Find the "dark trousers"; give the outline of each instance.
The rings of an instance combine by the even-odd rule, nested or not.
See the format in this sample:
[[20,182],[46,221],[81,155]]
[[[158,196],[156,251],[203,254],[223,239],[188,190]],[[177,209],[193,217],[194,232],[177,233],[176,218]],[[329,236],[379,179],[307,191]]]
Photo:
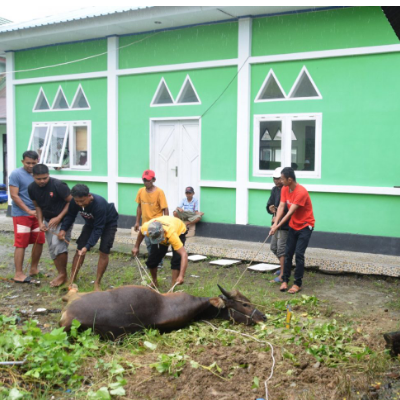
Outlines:
[[304,275],[304,269],[305,259],[304,255],[310,239],[313,229],[310,229],[307,225],[307,227],[300,230],[296,230],[289,228],[288,238],[287,239],[285,253],[285,259],[283,277],[284,282],[288,283],[291,274],[292,262],[294,254],[296,254],[296,267],[294,277],[295,279],[294,284],[300,287],[302,286],[302,279]]
[[[156,268],[164,257],[168,251],[169,245],[166,246],[161,244],[157,245],[152,245],[146,264],[149,269]],[[173,248],[173,255],[171,261],[171,269],[180,270],[181,257]],[[187,235],[186,234],[179,235],[179,238],[184,246]]]

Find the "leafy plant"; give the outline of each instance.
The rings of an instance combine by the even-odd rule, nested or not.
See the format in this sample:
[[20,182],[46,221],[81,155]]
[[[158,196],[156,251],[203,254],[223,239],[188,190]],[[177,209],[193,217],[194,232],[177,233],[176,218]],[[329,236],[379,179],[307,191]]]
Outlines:
[[186,355],[182,355],[179,353],[167,354],[169,355],[163,354],[159,355],[157,363],[150,364],[150,368],[154,368],[160,373],[167,373],[177,378],[180,374],[184,367],[188,358]]

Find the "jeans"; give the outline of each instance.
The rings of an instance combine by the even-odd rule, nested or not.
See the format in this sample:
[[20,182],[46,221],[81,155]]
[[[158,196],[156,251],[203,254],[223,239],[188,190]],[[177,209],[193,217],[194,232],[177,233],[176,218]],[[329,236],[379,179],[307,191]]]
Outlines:
[[295,230],[290,227],[286,244],[284,269],[283,278],[282,278],[284,282],[288,283],[291,273],[293,255],[296,254],[296,267],[294,277],[295,279],[294,284],[300,287],[302,286],[302,279],[304,275],[304,269],[305,259],[304,255],[308,245],[313,229],[307,226],[307,227],[300,230]]

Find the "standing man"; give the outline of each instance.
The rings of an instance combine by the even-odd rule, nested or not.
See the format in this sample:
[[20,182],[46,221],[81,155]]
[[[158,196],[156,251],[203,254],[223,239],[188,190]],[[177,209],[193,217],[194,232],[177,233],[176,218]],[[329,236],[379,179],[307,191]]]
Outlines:
[[[272,236],[270,247],[271,250],[279,260],[280,264],[280,268],[279,275],[272,282],[280,283],[283,282],[283,277],[285,254],[286,243],[288,235],[289,223],[288,219],[279,229],[277,233]],[[283,186],[281,178],[281,174],[282,168],[276,168],[273,174],[273,181],[275,185],[272,190],[269,199],[267,203],[266,209],[269,214],[273,215],[272,220],[272,224],[274,224],[276,217],[276,213],[278,209],[281,199],[281,190]],[[288,211],[286,204],[285,203],[284,217]]]
[[[12,208],[11,212],[13,219],[15,243],[14,241],[15,250],[14,255],[15,269],[14,282],[19,283],[34,283],[31,277],[38,274],[38,265],[45,240],[44,234],[40,230],[38,221],[36,217],[36,212],[35,207],[28,193],[28,186],[33,182],[32,171],[33,167],[38,163],[38,154],[34,151],[24,151],[22,161],[23,167],[17,169],[12,172],[9,178],[10,195],[12,199]],[[34,244],[31,257],[30,276],[23,273],[23,265],[25,250],[29,244]]]
[[44,164],[38,164],[33,167],[33,177],[34,181],[28,186],[28,193],[36,208],[38,222],[40,230],[45,233],[50,255],[53,260],[59,275],[49,283],[51,287],[57,287],[65,283],[67,279],[68,242],[70,242],[72,226],[66,233],[65,240],[60,241],[57,236],[60,230],[62,221],[68,210],[69,204],[72,198],[69,187],[63,182],[49,176],[49,168]]
[[96,279],[94,285],[94,291],[101,291],[100,283],[109,262],[109,255],[112,248],[117,230],[118,214],[113,203],[108,203],[103,197],[89,192],[89,188],[85,185],[81,184],[77,184],[71,190],[71,194],[73,198],[70,203],[67,214],[62,222],[58,238],[64,240],[67,232],[73,224],[78,213],[84,218],[85,222],[80,235],[76,242],[77,244],[77,251],[74,257],[71,273],[70,284],[74,283],[78,273],[83,263],[86,254],[91,248],[95,246],[98,240],[101,239],[100,243],[99,256]]
[[173,250],[173,254],[171,262],[172,278],[172,285],[177,284],[183,284],[185,273],[188,263],[188,256],[184,246],[187,229],[186,225],[178,218],[166,216],[162,216],[151,220],[143,224],[139,232],[135,246],[132,250],[133,257],[139,255],[139,247],[144,238],[148,238],[152,246],[147,258],[146,265],[150,270],[152,277],[153,285],[157,288],[157,267],[167,252],[170,244]]
[[[168,204],[163,190],[155,186],[154,183],[156,180],[154,171],[150,170],[145,170],[142,176],[142,179],[145,187],[140,189],[137,194],[136,201],[138,204],[137,208],[136,221],[134,228],[135,232],[139,232],[140,220],[142,217],[142,225],[151,220],[163,216],[169,216]],[[148,253],[150,254],[152,244],[148,236],[145,235],[144,237]],[[160,268],[162,265],[162,258],[160,261]]]
[[[315,222],[311,200],[307,190],[301,185],[297,183],[293,168],[287,167],[281,171],[281,179],[284,186],[281,191],[281,198],[275,222],[270,231],[272,235],[290,218],[288,235],[285,252],[285,258],[283,278],[283,282],[279,291],[286,291],[288,288],[288,284],[291,273],[293,255],[296,254],[296,265],[294,285],[289,289],[288,293],[294,294],[300,291],[302,287],[302,280],[304,273],[304,268],[305,260],[304,255],[314,228]],[[288,213],[284,216],[285,203],[289,209]]]

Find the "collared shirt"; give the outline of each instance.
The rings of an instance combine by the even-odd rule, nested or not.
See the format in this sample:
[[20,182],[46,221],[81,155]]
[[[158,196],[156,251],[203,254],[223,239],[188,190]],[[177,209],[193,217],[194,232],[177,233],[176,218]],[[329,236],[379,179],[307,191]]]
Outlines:
[[190,211],[194,212],[199,211],[198,201],[194,196],[190,202],[189,202],[186,197],[181,201],[181,202],[178,207],[183,209],[185,211]]

